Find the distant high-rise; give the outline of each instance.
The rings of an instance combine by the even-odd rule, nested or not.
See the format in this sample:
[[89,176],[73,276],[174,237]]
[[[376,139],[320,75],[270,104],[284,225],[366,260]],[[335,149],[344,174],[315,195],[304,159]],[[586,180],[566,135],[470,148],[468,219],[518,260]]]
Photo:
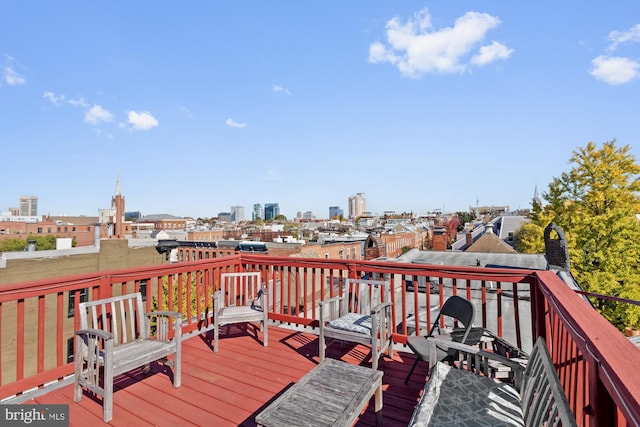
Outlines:
[[365,193],[358,193],[354,196],[350,196],[348,200],[349,204],[349,218],[355,218],[363,215],[364,212],[366,212],[366,200]]
[[261,204],[254,204],[253,207],[252,216],[252,220],[255,221],[259,219],[262,220],[264,219],[264,210]]
[[343,209],[342,209],[338,206],[330,206],[329,209],[329,219],[333,219],[337,217],[342,217],[344,214]]
[[234,222],[239,222],[244,221],[244,206],[231,206],[231,221]]
[[20,196],[20,201],[19,216],[37,216],[38,206],[38,198],[34,196]]
[[302,212],[303,211],[298,211],[297,213],[297,217],[298,219],[309,220],[313,220],[314,218],[314,216],[312,211],[308,211]]
[[274,219],[278,216],[280,215],[279,207],[279,203],[266,203],[264,209],[264,219],[267,220]]

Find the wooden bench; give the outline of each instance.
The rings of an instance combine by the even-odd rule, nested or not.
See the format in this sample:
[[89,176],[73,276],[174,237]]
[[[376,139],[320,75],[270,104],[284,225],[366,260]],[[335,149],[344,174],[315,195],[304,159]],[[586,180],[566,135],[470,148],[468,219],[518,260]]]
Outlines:
[[173,355],[173,387],[181,387],[181,336],[182,314],[168,311],[144,313],[141,293],[135,293],[104,299],[79,303],[80,329],[76,331],[74,395],[74,401],[78,402],[82,397],[84,387],[91,392],[103,397],[103,419],[105,423],[112,419],[113,411],[113,377],[143,366],[148,372],[148,365],[153,362]]
[[[455,342],[428,338],[432,348],[430,360],[431,371],[421,397],[410,421],[409,426],[497,425],[512,426],[577,426],[570,408],[543,338],[539,338],[536,342],[527,364],[526,368],[519,363],[496,354]],[[491,378],[491,362],[498,362],[513,369],[512,384]],[[436,361],[436,347],[447,348],[458,350],[456,361],[449,366]]]

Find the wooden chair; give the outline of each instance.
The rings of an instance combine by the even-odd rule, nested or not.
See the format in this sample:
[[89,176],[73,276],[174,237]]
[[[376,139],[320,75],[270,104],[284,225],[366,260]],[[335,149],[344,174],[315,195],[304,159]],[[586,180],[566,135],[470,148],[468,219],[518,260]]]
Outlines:
[[389,282],[381,280],[345,279],[341,295],[319,302],[319,321],[320,325],[319,340],[319,351],[320,361],[324,360],[327,345],[325,339],[333,339],[370,345],[372,349],[372,369],[377,369],[379,356],[387,350],[389,357],[393,357],[393,346],[392,342],[393,324],[391,318],[391,291]]
[[83,395],[83,388],[103,398],[103,419],[106,423],[112,419],[113,411],[113,382],[114,377],[140,367],[144,367],[144,372],[148,372],[149,363],[159,360],[166,360],[166,356],[173,355],[173,362],[166,365],[173,365],[173,386],[177,388],[181,386],[181,363],[182,313],[164,311],[145,313],[141,293],[136,293],[93,301],[79,303],[80,330],[75,331],[76,338],[74,388],[74,402],[80,401]]
[[222,326],[241,323],[260,322],[263,333],[263,346],[268,346],[268,330],[267,326],[268,316],[268,291],[261,283],[260,272],[244,272],[240,273],[222,273],[220,289],[214,293],[213,313],[214,345],[213,343],[214,352],[218,352],[218,343],[220,330]]
[[[434,322],[429,332],[426,336],[411,336],[407,338],[406,344],[412,351],[416,355],[416,359],[405,381],[407,383],[419,361],[424,361],[428,362],[430,347],[427,342],[427,338],[436,336],[440,339],[449,340],[464,343],[470,345],[474,345],[479,342],[484,332],[484,328],[472,328],[473,321],[475,316],[475,309],[473,303],[459,296],[454,295],[448,298],[443,305]],[[447,322],[451,322],[451,326],[455,326],[455,322],[461,322],[463,327],[456,328],[451,330],[447,333],[441,329],[442,316],[450,318]],[[445,350],[439,350],[438,354],[439,360],[444,360],[454,355]]]

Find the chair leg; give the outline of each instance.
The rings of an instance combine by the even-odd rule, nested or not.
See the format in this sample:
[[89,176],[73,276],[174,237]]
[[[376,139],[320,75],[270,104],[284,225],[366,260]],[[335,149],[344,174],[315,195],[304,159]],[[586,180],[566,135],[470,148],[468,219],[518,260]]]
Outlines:
[[268,346],[268,328],[266,320],[264,323],[263,321],[263,345],[264,347]]
[[213,333],[213,350],[214,352],[218,352],[218,348],[219,332],[220,326],[218,323],[214,322]]

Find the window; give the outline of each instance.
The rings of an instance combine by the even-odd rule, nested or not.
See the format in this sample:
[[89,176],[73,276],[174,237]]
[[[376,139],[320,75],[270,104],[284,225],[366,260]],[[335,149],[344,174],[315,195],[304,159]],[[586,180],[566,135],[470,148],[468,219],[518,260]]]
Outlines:
[[37,233],[40,234],[41,234],[43,229],[41,228],[43,227],[38,227],[37,229]]
[[72,232],[75,232],[76,231],[76,227],[72,227]]
[[51,227],[48,227],[47,232],[48,233],[50,234],[51,232]]
[[73,336],[67,339],[67,363],[73,362],[74,358],[74,336]]
[[[75,306],[75,295],[76,291],[69,291],[68,296],[68,316],[69,318],[74,316]],[[79,303],[88,301],[88,289],[84,288],[79,290],[79,296],[80,298]]]
[[147,299],[147,281],[146,279],[142,279],[139,283],[139,292],[140,292],[142,297],[142,301],[146,301]]

